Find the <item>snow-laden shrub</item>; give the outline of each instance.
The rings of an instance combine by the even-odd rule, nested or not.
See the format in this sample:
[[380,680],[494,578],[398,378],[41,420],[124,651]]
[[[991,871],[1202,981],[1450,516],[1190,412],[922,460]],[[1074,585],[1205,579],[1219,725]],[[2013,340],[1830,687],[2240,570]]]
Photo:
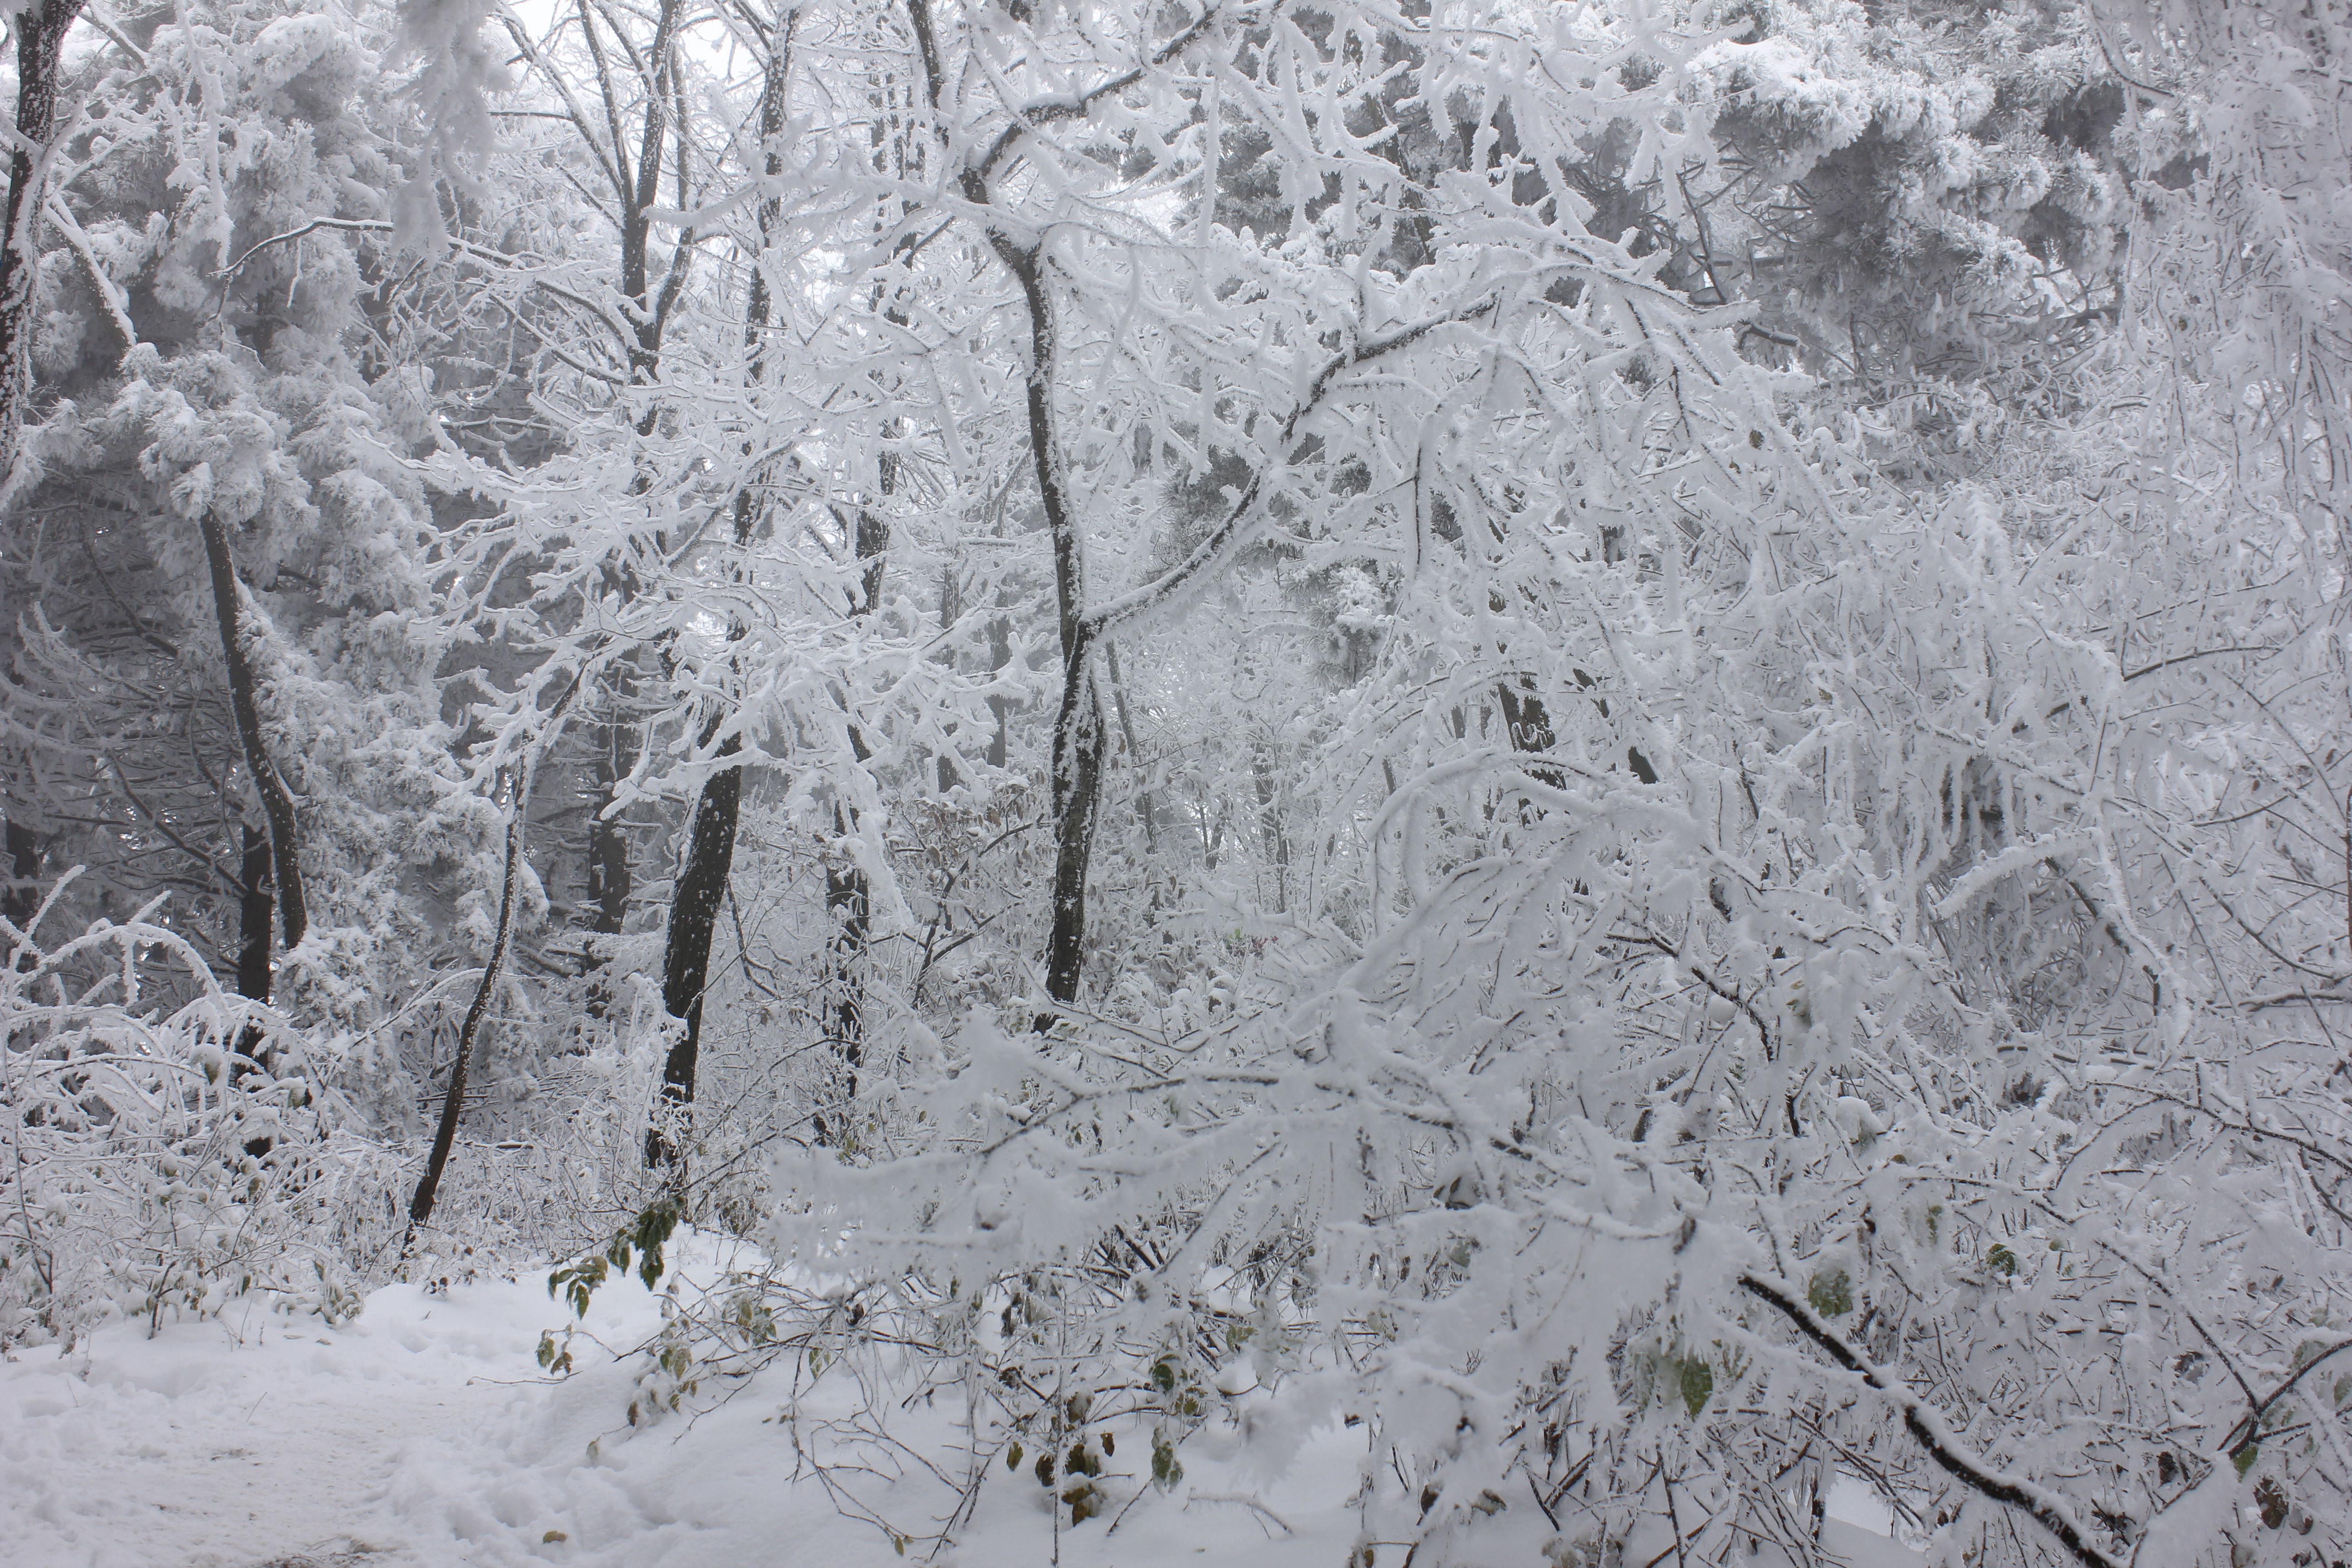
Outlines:
[[[209,1313],[257,1289],[332,1320],[355,1314],[362,1301],[345,1257],[331,1242],[356,1192],[381,1185],[381,1157],[365,1142],[338,1133],[331,1107],[315,1086],[305,1037],[268,1007],[221,991],[200,954],[159,917],[160,899],[123,923],[102,921],[52,946],[38,938],[56,892],[24,930],[0,920],[10,959],[0,976],[0,1104],[5,1105],[9,1148],[0,1170],[0,1344],[65,1338],[115,1317]],[[171,1012],[141,1007],[142,990],[170,994],[164,979],[194,984],[196,998]]]

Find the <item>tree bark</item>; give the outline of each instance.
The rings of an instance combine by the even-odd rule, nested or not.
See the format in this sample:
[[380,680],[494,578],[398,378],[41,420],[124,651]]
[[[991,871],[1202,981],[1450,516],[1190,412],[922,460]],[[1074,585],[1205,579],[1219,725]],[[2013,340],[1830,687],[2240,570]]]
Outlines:
[[583,950],[583,974],[592,978],[586,1003],[591,1017],[604,1018],[612,1007],[611,985],[600,973],[612,962],[608,940],[623,935],[634,882],[629,830],[615,808],[618,786],[629,772],[628,751],[636,744],[635,729],[627,720],[635,688],[631,669],[624,664],[613,682],[609,716],[596,727],[593,773],[596,802],[586,845],[589,935]]
[[[1032,331],[1026,395],[1028,445],[1052,544],[1064,681],[1052,745],[1052,815],[1056,840],[1052,921],[1045,963],[1048,999],[1065,1006],[1076,1001],[1081,981],[1087,914],[1087,891],[1107,740],[1100,699],[1091,670],[1096,644],[1118,618],[1185,583],[1221,554],[1248,517],[1258,488],[1255,479],[1226,523],[1187,562],[1139,598],[1137,605],[1088,614],[1084,602],[1083,538],[1063,480],[1052,405],[1058,334],[1039,244],[1025,243],[987,216],[982,224],[992,252],[1020,287]],[[945,73],[929,0],[907,0],[908,13],[943,147],[948,147]],[[966,157],[955,183],[974,211],[988,215],[993,205],[989,172],[1018,139],[1009,129],[987,153]],[[1363,350],[1349,350],[1328,369],[1283,429],[1286,443],[1337,369],[1360,359]],[[1172,58],[1208,26],[1214,8],[1205,8],[1191,26],[1153,51],[1155,64]],[[1084,96],[1044,111],[1055,118],[1086,114],[1093,99]],[[1382,353],[1428,331],[1423,326],[1370,351]],[[1050,1029],[1059,1014],[1049,1008],[1036,1014],[1035,1029]]]
[[[829,1043],[842,1067],[844,1099],[855,1100],[862,1058],[865,992],[862,961],[870,941],[871,891],[865,867],[853,858],[827,867],[825,901],[835,930],[829,944]],[[859,510],[855,542],[859,561],[866,563],[861,583],[862,597],[851,611],[853,620],[869,616],[878,597],[886,567],[890,531],[887,518],[868,508]],[[880,464],[879,490],[885,498],[895,492],[897,463],[887,452]],[[856,830],[858,817],[854,806],[836,805],[836,830],[845,838]],[[872,755],[854,721],[847,729],[856,762],[862,766]],[[830,1140],[832,1133],[820,1112],[814,1124],[821,1139]]]
[[[1011,699],[992,692],[987,700],[994,723],[994,728],[985,753],[985,760],[992,768],[1002,769],[1006,765],[1009,755],[1009,716],[1014,705]],[[990,673],[998,675],[1010,664],[1012,656],[1012,621],[1008,616],[999,616],[991,620],[989,626]],[[1005,596],[1000,589],[998,602],[1001,607]]]
[[[269,925],[273,899],[280,916],[286,951],[299,946],[308,926],[299,858],[299,827],[292,797],[268,754],[256,700],[257,679],[247,647],[241,585],[236,576],[223,522],[208,509],[201,523],[235,718],[246,763],[269,827],[266,837],[246,827],[241,867],[241,942],[237,971],[238,992],[251,1000],[268,1004],[274,989]],[[237,1039],[236,1054],[248,1062],[261,1059],[263,1037],[257,1026],[248,1025]],[[269,1152],[270,1140],[261,1137],[245,1143],[246,1152],[257,1159]]]
[[[1082,975],[1087,917],[1087,883],[1098,811],[1106,736],[1084,642],[1075,661],[1066,659],[1065,686],[1054,735],[1052,799],[1056,835],[1056,855],[1053,893],[1053,918],[1046,955],[1046,990],[1051,1000],[1066,1005],[1076,1001]],[[1041,1011],[1035,1024],[1040,1032],[1051,1027],[1056,1015]]]
[[[1052,815],[1055,834],[1053,916],[1045,957],[1047,996],[1065,1006],[1076,1001],[1082,975],[1087,914],[1087,886],[1098,806],[1106,737],[1091,669],[1095,635],[1084,611],[1083,542],[1063,486],[1051,403],[1057,340],[1039,254],[992,230],[992,246],[1020,285],[1030,315],[1032,349],[1026,392],[1028,440],[1036,481],[1052,542],[1064,681],[1053,734],[1051,763]],[[1038,1013],[1034,1026],[1041,1032],[1051,1027],[1058,1015],[1050,1010]]]
[[[9,874],[5,892],[0,892],[0,913],[19,932],[29,938],[32,922],[41,904],[37,882],[44,857],[39,837],[30,826],[12,814],[5,818],[5,849]],[[36,963],[29,952],[24,954],[21,963],[28,967]]]
[[240,875],[240,944],[236,977],[236,993],[249,999],[268,1003],[272,991],[271,929],[275,902],[268,836],[248,825],[244,827]]
[[[516,791],[507,828],[499,910],[493,946],[476,993],[462,1023],[432,1149],[412,1202],[401,1251],[404,1259],[412,1251],[418,1232],[429,1223],[462,1112],[471,1050],[498,985],[510,943],[531,784],[535,769],[535,754],[525,763]],[[560,706],[550,723],[561,719]]]
[[225,528],[217,515],[207,510],[200,525],[209,566],[213,596],[228,677],[234,715],[247,766],[268,825],[274,882],[286,950],[299,946],[307,929],[307,910],[299,862],[299,825],[292,796],[269,758],[260,725],[256,697],[257,679],[247,652],[241,586],[236,577]]
[[[1106,661],[1121,730],[1130,763],[1138,777],[1139,815],[1145,832],[1147,851],[1156,860],[1159,853],[1155,793],[1150,783],[1150,772],[1144,758],[1128,700],[1116,646],[1106,647]],[[1155,883],[1153,905],[1158,906],[1158,894]]]
[[[700,792],[690,831],[688,850],[673,894],[664,962],[665,1008],[686,1026],[666,1058],[658,1112],[646,1136],[645,1161],[648,1169],[682,1165],[685,1124],[694,1100],[708,972],[717,913],[727,888],[740,811],[742,769],[732,765],[711,774]],[[740,752],[740,738],[731,736],[719,747],[721,757]]]
[[[240,907],[240,942],[236,976],[237,994],[267,1005],[273,990],[272,925],[275,901],[271,868],[272,855],[268,836],[249,825],[244,826],[239,874]],[[267,1066],[263,1032],[257,1024],[248,1023],[239,1035],[231,1068],[232,1081],[244,1080],[259,1066]],[[244,1152],[257,1160],[267,1154],[274,1144],[268,1136],[247,1140]]]
[[39,907],[38,879],[44,856],[38,837],[28,825],[11,815],[5,819],[5,850],[9,864],[9,880],[0,911],[19,931],[26,930]]
[[[856,1100],[862,1060],[866,993],[863,962],[871,940],[871,888],[865,866],[853,858],[827,865],[825,902],[835,926],[829,944],[829,1042],[840,1066],[844,1103]],[[891,531],[888,514],[877,507],[861,507],[856,514],[853,549],[863,568],[850,616],[854,621],[869,618],[877,609],[885,579]],[[872,156],[877,174],[904,177],[920,157],[910,154],[904,123],[887,85],[869,100],[873,110]],[[896,494],[900,464],[898,455],[887,446],[898,432],[895,419],[886,417],[880,431],[886,446],[877,456],[877,492],[883,502]],[[889,321],[903,328],[908,321],[884,285],[877,283],[869,306]],[[845,839],[858,828],[856,808],[842,801],[835,807],[837,837]],[[872,754],[854,720],[846,730],[856,764],[862,767]],[[820,1111],[813,1122],[821,1139],[832,1142],[847,1129],[832,1130]],[[884,221],[877,220],[877,240],[887,232]],[[904,240],[893,249],[904,253]]]
[[[741,798],[741,767],[736,764],[717,771],[706,782],[697,801],[686,857],[674,890],[666,940],[664,967],[664,1006],[686,1026],[666,1058],[659,1101],[646,1132],[644,1158],[647,1169],[669,1168],[681,1182],[684,1174],[684,1137],[695,1096],[704,1006],[716,917],[729,882]],[[795,9],[779,21],[765,67],[760,112],[765,171],[772,178],[782,172],[781,157],[772,147],[782,126]],[[772,294],[762,264],[755,260],[747,300],[744,339],[750,353],[749,380],[755,388],[764,381]],[[739,554],[751,543],[761,511],[761,475],[751,475],[733,500],[734,540]],[[781,202],[772,198],[761,204],[757,215],[762,256],[781,217]],[[730,735],[719,749],[721,758],[740,752],[740,736]],[[714,715],[701,739],[706,745],[720,721]]]
[[21,434],[32,391],[30,352],[38,258],[33,243],[46,174],[46,153],[55,132],[59,80],[59,57],[62,39],[83,7],[84,0],[39,0],[17,20],[17,96],[5,212],[5,241],[0,241],[0,502],[15,487],[21,447]]

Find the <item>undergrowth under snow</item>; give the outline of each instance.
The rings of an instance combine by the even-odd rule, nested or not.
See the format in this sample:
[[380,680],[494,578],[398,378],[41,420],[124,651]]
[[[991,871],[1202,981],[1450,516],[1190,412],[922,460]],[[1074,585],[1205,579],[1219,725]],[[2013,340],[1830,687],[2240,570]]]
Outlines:
[[[636,1351],[661,1328],[663,1296],[625,1276],[599,1290],[573,1341],[571,1374],[549,1378],[536,1364],[541,1333],[570,1322],[534,1271],[434,1288],[401,1283],[373,1291],[359,1318],[337,1327],[256,1307],[211,1320],[110,1325],[70,1350],[26,1349],[0,1366],[0,1554],[12,1568],[446,1568],[551,1563],[612,1568],[766,1568],[780,1562],[853,1567],[901,1561],[885,1529],[844,1509],[932,1510],[951,1495],[940,1481],[882,1447],[826,1450],[824,1410],[803,1402],[789,1420],[791,1368],[781,1365],[726,1388],[705,1387],[682,1413],[635,1430],[625,1416],[643,1363]],[[1107,1465],[1112,1519],[1056,1530],[1043,1490],[1024,1471],[992,1474],[968,1522],[933,1562],[977,1567],[1059,1562],[1136,1568],[1271,1568],[1344,1563],[1358,1526],[1349,1501],[1361,1447],[1348,1427],[1319,1429],[1279,1476],[1254,1465],[1236,1423],[1213,1424],[1185,1446],[1186,1479],[1164,1496],[1151,1488],[1150,1440],[1140,1423]],[[1860,1487],[1836,1488],[1822,1547],[1859,1568],[1901,1568],[1918,1560],[1888,1539]],[[898,1434],[913,1450],[942,1451],[954,1436],[949,1411],[916,1408]],[[672,1279],[709,1276],[726,1262],[718,1246],[694,1237]],[[1543,1568],[1544,1521],[1528,1508],[1522,1563]]]

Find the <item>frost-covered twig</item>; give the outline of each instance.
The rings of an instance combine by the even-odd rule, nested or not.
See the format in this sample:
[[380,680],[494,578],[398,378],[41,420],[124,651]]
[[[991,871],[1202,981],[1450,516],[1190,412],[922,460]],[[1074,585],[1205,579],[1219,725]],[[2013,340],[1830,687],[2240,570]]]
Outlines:
[[1879,1367],[1819,1317],[1800,1293],[1780,1281],[1751,1272],[1741,1273],[1738,1284],[1782,1314],[1802,1335],[1897,1406],[1906,1429],[1940,1468],[1979,1494],[2022,1511],[2049,1531],[2084,1568],[2126,1568],[2122,1562],[2092,1544],[2065,1500],[2032,1481],[2000,1471],[1954,1436],[1940,1414],[1895,1375]]

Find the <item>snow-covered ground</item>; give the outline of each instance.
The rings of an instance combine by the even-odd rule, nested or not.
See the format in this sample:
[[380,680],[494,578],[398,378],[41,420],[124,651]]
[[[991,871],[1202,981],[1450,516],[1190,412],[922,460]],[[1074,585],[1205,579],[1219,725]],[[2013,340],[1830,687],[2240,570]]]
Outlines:
[[[446,1568],[547,1563],[612,1568],[772,1568],[779,1563],[857,1568],[902,1561],[883,1530],[846,1515],[799,1461],[775,1393],[755,1382],[716,1408],[632,1431],[624,1419],[637,1367],[575,1341],[576,1373],[551,1381],[535,1363],[541,1333],[568,1321],[536,1273],[458,1285],[438,1295],[404,1284],[376,1290],[358,1320],[337,1327],[256,1309],[222,1321],[111,1326],[64,1357],[53,1350],[22,1352],[0,1367],[0,1563],[10,1568]],[[1256,1474],[1230,1436],[1208,1431],[1184,1447],[1187,1479],[1169,1496],[1150,1493],[1148,1441],[1139,1430],[1107,1468],[1115,1513],[1139,1498],[1127,1517],[1055,1531],[1043,1489],[1025,1475],[992,1477],[974,1515],[936,1563],[982,1568],[1060,1562],[1118,1568],[1270,1568],[1344,1563],[1357,1523],[1347,1505],[1360,1448],[1342,1428],[1320,1432],[1278,1479]],[[1824,1545],[1858,1568],[1916,1568],[1919,1558],[1890,1542],[1866,1495],[1841,1487]],[[640,1344],[659,1326],[658,1300],[632,1279],[602,1289],[583,1328],[614,1350]],[[912,1507],[946,1493],[903,1457],[876,1448],[859,1456],[882,1473],[853,1478],[868,1502],[904,1489]]]

